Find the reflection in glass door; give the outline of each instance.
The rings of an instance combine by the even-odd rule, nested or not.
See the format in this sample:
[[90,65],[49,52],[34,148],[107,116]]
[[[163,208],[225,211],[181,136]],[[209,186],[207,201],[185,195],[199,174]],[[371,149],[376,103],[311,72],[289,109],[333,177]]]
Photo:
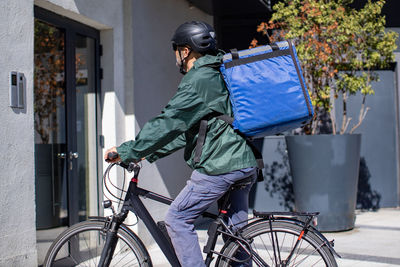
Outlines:
[[93,29],[35,6],[34,68],[35,175],[38,262],[42,262],[51,243],[66,226],[85,220],[90,216],[98,216],[99,198],[98,176],[97,115],[96,117],[97,105],[99,58],[99,32]]
[[38,229],[42,229],[55,227],[67,224],[68,211],[67,196],[66,144],[66,125],[65,116],[66,112],[65,93],[65,35],[64,31],[44,22],[35,20],[34,79],[34,109],[35,163],[36,199],[36,221]]

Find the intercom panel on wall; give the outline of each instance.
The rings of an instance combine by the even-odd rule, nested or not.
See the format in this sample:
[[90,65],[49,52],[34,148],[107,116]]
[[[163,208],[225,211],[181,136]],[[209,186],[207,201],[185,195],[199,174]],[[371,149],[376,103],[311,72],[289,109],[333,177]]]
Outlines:
[[13,71],[11,72],[10,73],[10,84],[9,93],[10,107],[17,108],[18,106],[18,76],[17,72]]
[[9,106],[13,108],[18,108],[23,109],[25,105],[25,101],[26,81],[24,74],[21,72],[11,71],[10,74],[10,79],[9,84],[10,82],[9,91]]

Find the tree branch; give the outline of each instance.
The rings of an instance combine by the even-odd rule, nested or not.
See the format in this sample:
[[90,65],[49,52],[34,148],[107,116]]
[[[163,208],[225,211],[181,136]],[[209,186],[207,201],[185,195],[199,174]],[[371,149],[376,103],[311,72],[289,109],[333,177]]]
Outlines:
[[366,116],[366,115],[370,108],[368,107],[365,108],[365,101],[366,95],[364,95],[363,98],[363,100],[359,116],[359,120],[357,124],[353,126],[349,133],[352,134],[362,123]]

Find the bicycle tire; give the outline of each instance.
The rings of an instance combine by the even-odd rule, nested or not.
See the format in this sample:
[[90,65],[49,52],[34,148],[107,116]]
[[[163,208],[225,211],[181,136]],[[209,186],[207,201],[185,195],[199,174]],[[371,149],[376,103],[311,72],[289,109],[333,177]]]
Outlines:
[[[104,245],[106,234],[104,229],[105,223],[105,219],[99,219],[81,222],[72,226],[60,234],[50,247],[46,256],[43,266],[46,267],[69,266],[97,266]],[[152,267],[152,263],[149,255],[141,240],[131,231],[126,226],[122,224],[117,234],[118,238],[118,242],[110,266],[114,267],[123,266],[129,266]]]
[[[252,260],[253,266],[315,266],[338,267],[334,256],[326,244],[326,242],[317,235],[314,228],[310,228],[302,237],[298,246],[294,252],[290,262],[285,265],[281,263],[288,257],[300,235],[303,228],[299,222],[287,220],[271,221],[273,235],[277,238],[279,246],[275,246],[276,255],[274,253],[271,235],[270,225],[268,220],[261,220],[243,227],[240,231],[243,238],[250,241],[252,249],[257,255],[261,257],[264,263],[260,264],[260,262],[256,263],[254,260],[257,256],[253,256]],[[224,267],[231,266],[235,266],[235,262],[229,259],[236,256],[240,246],[237,241],[228,242],[221,250],[222,255],[218,258],[216,266]],[[244,256],[242,251],[242,260],[249,258],[248,254]],[[240,266],[247,266],[245,264]]]

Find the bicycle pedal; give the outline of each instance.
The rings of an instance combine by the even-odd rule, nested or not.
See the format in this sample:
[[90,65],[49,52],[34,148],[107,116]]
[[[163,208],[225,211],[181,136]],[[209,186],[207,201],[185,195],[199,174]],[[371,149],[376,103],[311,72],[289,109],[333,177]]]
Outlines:
[[329,241],[329,244],[332,246],[330,247],[334,247],[334,241],[336,240],[332,239],[333,240]]

